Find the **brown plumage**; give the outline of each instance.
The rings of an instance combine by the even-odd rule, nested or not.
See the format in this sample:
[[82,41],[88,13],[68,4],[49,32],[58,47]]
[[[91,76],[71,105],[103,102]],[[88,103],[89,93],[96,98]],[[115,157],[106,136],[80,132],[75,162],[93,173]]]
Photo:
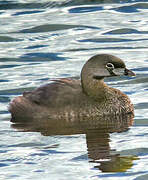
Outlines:
[[128,96],[123,93],[119,90],[112,88],[108,86],[104,83],[104,77],[116,76],[125,75],[133,76],[135,74],[126,68],[124,62],[120,59],[114,56],[106,54],[101,54],[91,57],[85,64],[82,69],[81,74],[81,80],[67,79],[66,78],[54,80],[50,83],[42,86],[36,89],[31,92],[24,92],[23,95],[15,98],[10,102],[9,109],[11,113],[12,117],[12,122],[20,122],[24,120],[29,121],[39,121],[44,118],[49,119],[65,119],[68,121],[80,120],[84,119],[88,117],[94,118],[98,116],[113,116],[120,115],[133,114],[134,112],[133,105],[132,105]]

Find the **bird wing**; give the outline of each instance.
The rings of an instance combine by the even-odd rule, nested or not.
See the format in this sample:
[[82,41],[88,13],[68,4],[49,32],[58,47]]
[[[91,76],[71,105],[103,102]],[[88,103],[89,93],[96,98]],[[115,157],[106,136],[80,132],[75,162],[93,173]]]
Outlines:
[[67,105],[72,102],[73,104],[75,100],[76,102],[76,97],[80,95],[78,94],[81,94],[82,88],[81,90],[80,81],[78,80],[69,79],[65,78],[61,78],[63,79],[58,79],[52,80],[52,82],[39,87],[32,91],[23,93],[23,97],[27,98],[30,101],[35,103],[39,105],[52,106],[52,107],[56,106],[60,106]]

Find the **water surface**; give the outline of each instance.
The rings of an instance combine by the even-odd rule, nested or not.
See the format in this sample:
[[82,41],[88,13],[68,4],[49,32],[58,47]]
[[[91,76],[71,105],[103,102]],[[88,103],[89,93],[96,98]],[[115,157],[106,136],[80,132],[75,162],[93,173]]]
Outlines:
[[[70,1],[51,1],[43,0],[38,3],[31,1],[16,0],[14,1],[0,1],[0,106],[0,117],[1,121],[0,138],[0,179],[30,179],[75,180],[84,180],[111,179],[147,180],[148,176],[148,145],[147,141],[148,135],[148,50],[148,1],[130,0],[121,1],[107,0],[90,1],[86,0]],[[107,53],[115,55],[123,59],[128,67],[138,75],[134,78],[127,78],[123,77],[106,79],[106,82],[111,86],[119,89],[127,94],[131,99],[135,107],[135,113],[134,124],[128,128],[122,126],[121,131],[117,133],[117,129],[111,133],[102,131],[98,135],[98,131],[94,130],[89,132],[66,128],[63,132],[51,131],[38,132],[34,130],[27,132],[19,131],[11,126],[10,119],[10,115],[7,110],[8,104],[12,98],[19,95],[26,90],[30,90],[49,81],[52,78],[78,76],[82,67],[86,60],[97,53]],[[94,149],[97,150],[99,158],[97,156],[93,156],[95,153]],[[95,158],[100,160],[95,162]],[[111,160],[107,159],[108,155]]]

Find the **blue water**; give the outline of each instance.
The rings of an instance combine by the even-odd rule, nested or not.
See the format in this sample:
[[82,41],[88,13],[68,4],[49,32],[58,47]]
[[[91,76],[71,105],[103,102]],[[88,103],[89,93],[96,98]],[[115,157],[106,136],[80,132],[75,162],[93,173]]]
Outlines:
[[[0,1],[0,106],[0,118],[1,122],[0,137],[0,179],[4,180],[8,179],[13,180],[25,179],[80,180],[96,180],[100,179],[119,180],[147,180],[148,178],[148,71],[148,1],[130,0],[131,1],[99,0],[93,1],[89,0],[53,1],[41,0],[39,3],[32,0],[27,1],[19,0],[13,1]],[[91,132],[89,137],[84,133],[79,131],[65,130],[65,132],[58,131],[57,129],[49,131],[26,131],[22,128],[16,128],[11,126],[10,115],[7,109],[10,100],[28,90],[48,82],[51,78],[79,76],[81,68],[88,58],[99,53],[107,53],[115,55],[123,59],[129,69],[131,69],[136,73],[136,77],[132,78],[112,78],[105,80],[109,85],[119,89],[124,92],[129,96],[135,107],[135,114],[134,123],[128,130],[114,133],[99,135],[103,141],[92,139],[93,135],[97,132]],[[98,150],[101,146],[109,150],[106,152],[112,154],[111,160],[101,159],[95,162],[92,149],[96,144]]]

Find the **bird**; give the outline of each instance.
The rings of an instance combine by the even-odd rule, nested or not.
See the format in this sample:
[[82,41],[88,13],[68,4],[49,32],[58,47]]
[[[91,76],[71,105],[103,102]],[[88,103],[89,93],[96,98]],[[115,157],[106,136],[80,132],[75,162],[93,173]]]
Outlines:
[[83,65],[80,76],[80,79],[69,78],[65,78],[53,79],[48,83],[37,88],[31,91],[26,91],[20,96],[13,98],[9,104],[9,111],[11,114],[11,122],[16,123],[20,123],[24,121],[29,122],[37,122],[42,123],[42,119],[52,122],[52,120],[59,120],[59,121],[64,119],[68,122],[78,121],[88,119],[86,118],[93,119],[99,117],[111,116],[109,117],[117,116],[123,116],[129,114],[134,115],[134,107],[131,101],[128,96],[119,90],[108,86],[104,81],[104,78],[110,77],[123,76],[135,76],[134,72],[126,68],[124,61],[117,57],[113,55],[107,54],[97,54],[92,57]]

